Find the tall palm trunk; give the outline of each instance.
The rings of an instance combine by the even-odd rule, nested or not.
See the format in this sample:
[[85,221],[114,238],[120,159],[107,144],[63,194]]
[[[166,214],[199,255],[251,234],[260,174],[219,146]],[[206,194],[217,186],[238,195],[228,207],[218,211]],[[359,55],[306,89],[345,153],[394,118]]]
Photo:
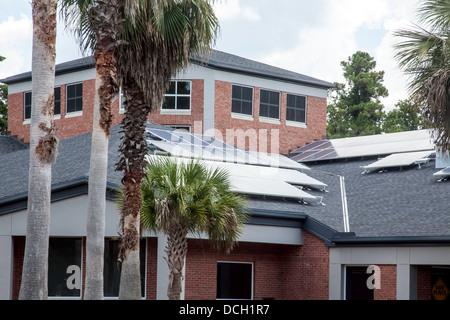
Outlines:
[[183,271],[185,260],[187,253],[187,228],[182,226],[174,226],[169,233],[167,242],[167,246],[165,251],[167,256],[166,261],[168,265],[170,273],[169,278],[168,292],[167,292],[169,300],[180,300],[181,296],[182,288],[182,281]]
[[51,182],[51,166],[56,157],[58,142],[53,121],[55,64],[56,16],[57,0],[32,0],[33,22],[32,90],[33,94],[30,133],[30,156],[28,202],[27,232],[22,277],[19,299],[24,300],[42,300],[48,298],[48,258]]
[[147,154],[147,145],[145,137],[145,126],[150,109],[144,102],[144,96],[142,91],[132,77],[129,76],[124,79],[122,86],[125,98],[124,101],[126,112],[125,117],[122,122],[122,127],[124,135],[121,145],[119,149],[122,155],[120,161],[117,165],[117,170],[124,171],[124,174],[122,182],[124,186],[123,192],[122,221],[123,234],[120,247],[120,258],[122,264],[119,299],[126,300],[136,300],[141,298],[140,263],[139,256],[140,224],[141,186],[143,175],[143,169],[145,165],[145,157]]
[[93,125],[90,166],[87,223],[86,256],[86,267],[85,300],[100,300],[104,298],[103,274],[104,265],[105,217],[109,134],[112,121],[111,106],[113,98],[118,92],[116,61],[114,52],[117,45],[116,36],[119,32],[121,23],[121,17],[119,13],[119,5],[117,1],[106,2],[97,0],[97,5],[91,9],[93,24],[97,26],[95,31],[96,39],[96,45],[94,57],[96,61],[96,91],[93,116]]

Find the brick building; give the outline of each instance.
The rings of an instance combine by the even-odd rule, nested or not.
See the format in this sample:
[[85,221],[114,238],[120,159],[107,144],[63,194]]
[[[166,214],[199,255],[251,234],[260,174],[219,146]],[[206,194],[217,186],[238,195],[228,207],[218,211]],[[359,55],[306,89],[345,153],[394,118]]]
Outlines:
[[[327,90],[333,87],[331,83],[222,52],[213,50],[208,60],[197,59],[193,58],[190,66],[174,78],[164,101],[149,117],[152,122],[184,128],[200,134],[207,133],[234,145],[242,142],[242,146],[256,151],[265,150],[285,154],[309,142],[324,138],[326,131]],[[92,131],[92,110],[94,101],[95,79],[95,62],[91,56],[57,65],[55,81],[55,123],[61,140]],[[8,109],[8,129],[11,135],[28,142],[29,138],[29,120],[31,116],[31,71],[1,80],[9,86]],[[124,115],[119,96],[113,103],[114,125],[119,124]]]

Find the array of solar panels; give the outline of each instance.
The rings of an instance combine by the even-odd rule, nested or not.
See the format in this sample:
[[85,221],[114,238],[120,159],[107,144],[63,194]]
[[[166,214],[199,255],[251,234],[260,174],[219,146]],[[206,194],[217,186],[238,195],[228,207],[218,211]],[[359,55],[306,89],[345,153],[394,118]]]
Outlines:
[[435,151],[425,151],[423,152],[417,152],[401,153],[393,154],[377,161],[369,165],[363,167],[366,173],[375,170],[393,168],[399,168],[397,167],[403,168],[408,167],[414,165],[418,165],[419,167],[423,164],[428,162],[432,159],[430,157]]
[[[296,162],[284,156],[259,152],[253,152],[234,147],[212,137],[200,135],[179,131],[172,131],[148,128],[149,137],[147,142],[166,154],[175,158],[179,161],[188,161],[192,159],[200,159],[204,164],[212,169],[221,168],[229,172],[231,182],[236,191],[248,195],[295,199],[308,202],[321,200],[309,194],[304,189],[326,190],[327,185],[307,175],[303,172],[310,170],[307,166]],[[154,154],[148,157],[158,156]]]
[[397,153],[414,152],[434,150],[434,145],[431,138],[429,130],[419,130],[415,131],[376,135],[329,140],[317,141],[291,152],[291,159],[298,162],[304,163],[328,160],[335,160],[362,157],[382,156]]

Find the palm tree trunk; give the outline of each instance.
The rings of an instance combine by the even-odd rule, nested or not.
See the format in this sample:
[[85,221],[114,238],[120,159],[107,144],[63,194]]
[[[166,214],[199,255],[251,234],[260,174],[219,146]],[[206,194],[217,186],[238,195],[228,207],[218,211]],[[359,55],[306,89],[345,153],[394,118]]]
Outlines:
[[123,82],[122,88],[124,93],[125,117],[122,122],[122,127],[124,135],[121,145],[119,149],[122,155],[120,160],[117,166],[117,170],[124,171],[124,176],[122,182],[124,186],[123,192],[124,196],[122,209],[123,233],[121,241],[119,258],[122,262],[121,278],[119,295],[119,299],[126,300],[134,300],[141,299],[140,265],[139,256],[140,226],[141,186],[143,175],[143,170],[147,153],[147,146],[145,136],[145,125],[150,108],[144,104],[144,97],[141,89],[132,78],[128,77]]
[[89,180],[88,206],[87,223],[86,256],[86,265],[85,300],[101,300],[104,298],[103,289],[104,249],[105,221],[106,195],[108,155],[109,135],[111,116],[110,107],[114,92],[111,85],[115,72],[115,68],[111,61],[115,57],[110,53],[104,53],[100,51],[96,53],[97,59],[96,91],[93,115],[93,126],[91,152]]
[[33,20],[32,90],[33,90],[31,123],[30,130],[30,156],[28,202],[27,232],[22,277],[19,299],[24,300],[42,300],[48,298],[48,255],[51,187],[51,166],[56,157],[58,141],[53,123],[54,91],[55,60],[56,14],[57,0],[32,0]]
[[117,44],[116,37],[119,32],[122,20],[119,11],[120,7],[118,1],[97,1],[95,6],[91,8],[90,14],[93,18],[96,38],[96,46],[94,56],[96,63],[96,91],[93,115],[93,124],[89,180],[89,187],[87,217],[86,264],[85,300],[102,300],[104,296],[103,273],[104,265],[105,217],[109,137],[112,120],[111,107],[112,101],[120,89],[117,80],[116,58],[114,54]]
[[186,256],[187,252],[187,228],[180,226],[178,227],[173,227],[169,233],[167,243],[166,254],[167,256],[166,261],[169,267],[170,275],[169,274],[168,296],[169,300],[180,300],[181,297],[182,287],[183,270]]

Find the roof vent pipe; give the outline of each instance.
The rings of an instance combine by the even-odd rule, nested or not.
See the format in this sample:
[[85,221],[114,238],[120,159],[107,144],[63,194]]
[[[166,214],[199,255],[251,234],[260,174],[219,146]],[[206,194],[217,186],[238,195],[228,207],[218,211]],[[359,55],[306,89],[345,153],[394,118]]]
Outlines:
[[339,176],[340,178],[341,197],[343,214],[344,230],[344,232],[348,233],[350,232],[349,217],[348,212],[347,199],[345,183],[345,179],[343,176]]

